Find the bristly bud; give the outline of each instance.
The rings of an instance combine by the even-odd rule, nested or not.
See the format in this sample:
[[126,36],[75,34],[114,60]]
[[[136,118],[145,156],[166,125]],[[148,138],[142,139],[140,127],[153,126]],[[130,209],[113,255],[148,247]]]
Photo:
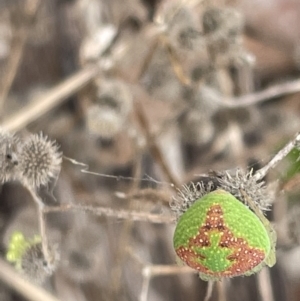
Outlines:
[[183,185],[182,189],[178,191],[177,197],[172,200],[170,206],[177,219],[185,212],[199,199],[210,192],[218,189],[222,189],[228,192],[247,206],[249,205],[247,199],[245,199],[245,195],[250,198],[259,209],[263,211],[268,210],[270,205],[271,201],[266,189],[265,182],[261,181],[259,182],[253,177],[252,170],[248,173],[237,168],[235,174],[231,175],[229,172],[225,171],[213,173],[210,177],[204,177],[206,181],[202,181],[195,183],[191,183],[187,185]]
[[33,245],[26,249],[22,256],[21,261],[21,270],[23,274],[31,280],[36,283],[43,283],[46,279],[48,277],[52,275],[55,269],[55,265],[49,264],[45,258],[42,248],[42,244],[38,243]]
[[19,161],[19,155],[20,145],[19,141],[17,137],[1,128],[0,129],[0,182],[3,183],[17,178]]
[[30,135],[28,139],[24,143],[21,151],[20,158],[20,168],[21,176],[33,187],[37,188],[41,186],[49,183],[51,179],[58,177],[60,171],[62,160],[62,153],[57,149],[59,148],[55,141],[50,141],[47,136],[43,136],[43,133],[37,134]]
[[205,177],[204,181],[193,183],[192,182],[187,185],[182,185],[182,189],[178,189],[178,193],[177,197],[173,198],[170,204],[171,209],[174,213],[177,219],[191,207],[195,202],[197,200],[201,198],[208,193],[217,189],[215,178]]
[[247,195],[256,205],[259,209],[263,211],[268,210],[271,202],[270,197],[267,192],[267,189],[264,181],[257,181],[253,174],[253,169],[247,172],[237,168],[236,173],[232,175],[228,172],[222,172],[218,173],[218,181],[220,185],[220,188],[230,193],[243,203],[247,205],[248,203],[244,196]]

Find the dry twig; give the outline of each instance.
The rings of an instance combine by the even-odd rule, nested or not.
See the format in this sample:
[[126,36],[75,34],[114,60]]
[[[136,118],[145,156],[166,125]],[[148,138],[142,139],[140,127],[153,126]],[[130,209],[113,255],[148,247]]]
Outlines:
[[3,121],[2,127],[9,131],[14,132],[20,130],[26,126],[30,123],[36,120],[54,108],[68,99],[68,98],[90,82],[99,72],[99,67],[93,65],[79,71],[61,83],[49,90],[48,92],[34,100],[17,112]]
[[278,97],[289,94],[300,92],[300,79],[275,85],[258,92],[256,92],[239,97],[231,99],[226,99],[220,103],[229,108],[234,108],[250,106],[262,102]]
[[24,50],[28,36],[30,32],[30,27],[38,10],[40,4],[40,0],[28,0],[25,5],[24,13],[24,23],[16,32],[14,39],[12,43],[12,49],[9,56],[6,69],[8,69],[4,72],[3,81],[1,84],[0,91],[0,111],[1,111],[4,103],[11,88],[19,68],[23,56]]

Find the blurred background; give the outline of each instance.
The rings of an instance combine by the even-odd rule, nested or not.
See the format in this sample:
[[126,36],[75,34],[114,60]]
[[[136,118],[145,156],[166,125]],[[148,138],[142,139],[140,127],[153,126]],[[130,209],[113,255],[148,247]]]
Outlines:
[[[81,204],[109,208],[118,215],[119,210],[145,213],[145,221],[96,215],[83,212],[63,212],[49,213],[47,223],[49,239],[58,246],[61,258],[56,271],[41,287],[64,301],[125,300],[151,301],[204,300],[207,284],[191,271],[177,266],[172,241],[175,224],[168,222],[155,223],[146,219],[148,214],[160,214],[170,220],[172,214],[168,205],[182,184],[197,180],[201,174],[223,170],[260,168],[287,142],[292,139],[300,127],[300,93],[277,95],[247,102],[243,96],[298,79],[300,74],[300,2],[296,0],[205,0],[0,0],[0,111],[1,125],[9,130],[24,134],[42,131],[60,144],[64,155],[89,165],[89,170],[103,175],[99,176],[82,173],[80,168],[65,159],[55,192],[58,204]],[[278,234],[277,265],[256,275],[222,281],[214,287],[211,300],[279,301],[300,299],[300,196],[299,152],[293,150],[279,167],[271,172],[266,180],[274,201],[268,216],[274,223]],[[4,258],[9,236],[14,230],[21,230],[29,237],[39,232],[36,208],[27,191],[19,183],[8,183],[1,186],[0,205],[1,254]],[[4,283],[0,282],[0,301],[26,300]]]

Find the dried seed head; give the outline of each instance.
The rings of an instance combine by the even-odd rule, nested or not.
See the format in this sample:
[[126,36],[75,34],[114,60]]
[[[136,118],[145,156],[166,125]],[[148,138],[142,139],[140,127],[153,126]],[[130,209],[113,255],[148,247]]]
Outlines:
[[197,200],[201,198],[208,193],[217,189],[217,183],[214,178],[206,177],[201,182],[193,183],[192,182],[187,185],[182,185],[182,189],[178,189],[178,196],[173,198],[170,204],[171,209],[174,213],[177,219],[191,207],[195,202]]
[[62,160],[62,153],[58,151],[58,146],[55,141],[50,141],[47,136],[43,136],[41,132],[40,134],[36,134],[30,135],[28,139],[24,143],[21,151],[20,158],[20,168],[21,176],[33,187],[39,187],[48,184],[51,179],[58,177],[60,171]]
[[19,156],[20,146],[19,139],[15,136],[4,130],[0,128],[0,182],[3,183],[16,179],[18,174]]
[[22,273],[31,280],[36,283],[43,283],[46,279],[48,277],[52,275],[55,269],[55,265],[48,263],[44,256],[41,243],[39,243],[31,246],[27,249],[22,256],[21,261],[21,269]]
[[172,200],[170,206],[176,217],[178,218],[185,212],[199,199],[208,193],[217,189],[222,189],[231,194],[240,201],[246,205],[249,205],[247,199],[245,199],[245,195],[251,199],[261,211],[268,210],[271,202],[271,198],[268,194],[264,181],[258,182],[253,176],[251,171],[247,172],[237,169],[235,174],[232,175],[227,172],[219,172],[215,173],[209,177],[204,177],[200,182],[183,185],[182,189],[178,191],[177,197]]
[[266,186],[264,181],[257,181],[253,175],[253,171],[247,172],[237,168],[236,173],[232,175],[228,172],[222,172],[218,173],[218,177],[219,187],[230,193],[243,203],[247,205],[248,203],[244,196],[246,195],[257,205],[259,209],[263,211],[268,210],[271,202],[270,196],[268,195]]

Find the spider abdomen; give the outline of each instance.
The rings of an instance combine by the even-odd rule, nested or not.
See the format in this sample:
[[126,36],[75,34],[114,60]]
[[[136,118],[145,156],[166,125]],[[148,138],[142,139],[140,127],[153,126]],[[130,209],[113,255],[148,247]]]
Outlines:
[[249,275],[260,270],[269,254],[271,250],[271,245],[270,238],[266,229],[258,217],[248,208],[233,196],[229,193],[222,190],[216,190],[197,200],[179,219],[174,235],[174,246],[177,256],[186,264],[199,272],[201,278],[206,280],[213,279],[219,279],[223,277],[233,277],[241,275]]

